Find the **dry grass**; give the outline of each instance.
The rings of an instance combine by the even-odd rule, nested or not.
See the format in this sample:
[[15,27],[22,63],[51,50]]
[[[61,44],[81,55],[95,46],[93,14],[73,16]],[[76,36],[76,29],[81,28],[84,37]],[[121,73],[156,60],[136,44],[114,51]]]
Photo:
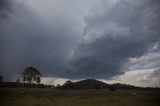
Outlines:
[[[57,91],[55,92],[48,89],[42,89],[20,88],[1,88],[0,91],[0,106],[160,106],[160,91],[129,91],[119,90],[115,92],[113,92],[106,90],[85,90],[77,91],[79,90],[73,91]],[[133,95],[132,92],[136,92],[136,95]]]

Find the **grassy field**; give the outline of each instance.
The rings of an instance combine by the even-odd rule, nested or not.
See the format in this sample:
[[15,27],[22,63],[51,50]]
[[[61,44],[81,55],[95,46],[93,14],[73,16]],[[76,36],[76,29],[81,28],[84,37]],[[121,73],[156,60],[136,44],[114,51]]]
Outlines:
[[[107,90],[87,90],[77,91],[79,90],[71,91],[54,91],[47,89],[42,89],[20,88],[0,88],[0,106],[160,106],[160,91],[133,91],[117,90],[116,92],[112,92]],[[136,96],[135,94],[136,92]]]

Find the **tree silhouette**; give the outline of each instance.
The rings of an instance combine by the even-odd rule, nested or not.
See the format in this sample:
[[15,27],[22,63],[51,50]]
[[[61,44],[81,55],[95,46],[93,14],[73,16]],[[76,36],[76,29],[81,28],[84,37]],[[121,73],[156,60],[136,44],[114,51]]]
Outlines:
[[41,75],[40,71],[33,67],[27,67],[29,68],[25,68],[24,72],[22,73],[23,81],[25,82],[26,81],[30,83],[34,82],[34,81],[39,84],[41,80],[42,74]]
[[3,76],[1,74],[0,76],[0,82],[4,81],[3,80]]
[[73,89],[74,87],[73,82],[69,80],[67,81],[63,84],[63,85],[65,89]]
[[116,89],[114,86],[110,85],[109,88],[109,90],[113,92],[117,90]]
[[57,84],[56,89],[59,90],[61,86],[59,85],[61,84]]

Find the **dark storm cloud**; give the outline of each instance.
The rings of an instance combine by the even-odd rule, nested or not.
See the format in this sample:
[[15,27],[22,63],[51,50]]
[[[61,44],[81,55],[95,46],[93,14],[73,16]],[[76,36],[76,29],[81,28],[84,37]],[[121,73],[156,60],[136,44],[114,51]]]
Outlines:
[[126,1],[122,0],[118,2],[109,8],[108,1],[105,1],[95,9],[99,9],[94,15],[90,16],[85,19],[86,25],[84,34],[84,38],[86,39],[85,43],[80,44],[74,54],[73,59],[71,62],[73,64],[75,72],[79,74],[75,75],[82,78],[84,77],[103,78],[110,78],[114,76],[118,75],[124,72],[124,67],[123,67],[125,63],[129,62],[129,58],[139,57],[148,52],[149,52],[154,45],[160,42],[160,18],[159,5],[160,5],[158,1],[144,1],[146,0],[140,1]]
[[[0,69],[0,73],[4,76],[5,80],[9,80],[14,79],[14,77],[20,76],[25,67],[32,66],[36,67],[37,68],[41,71],[44,76],[52,76],[60,75],[62,74],[61,70],[64,70],[65,66],[65,62],[69,55],[72,48],[73,47],[76,40],[76,37],[73,36],[74,33],[70,33],[72,29],[69,27],[58,24],[52,25],[53,29],[49,30],[43,23],[39,18],[35,16],[35,13],[31,11],[27,5],[15,1],[13,2],[9,2],[11,1],[6,2],[2,0],[1,3],[1,7],[4,7],[0,9],[1,14],[3,12],[3,16],[1,15],[0,20],[1,24],[0,25],[0,35],[1,33],[0,40],[0,48],[2,52],[1,51]],[[7,10],[12,10],[10,11]]]
[[3,11],[1,10],[6,10],[10,9],[10,4],[9,6],[8,0],[1,0],[0,3],[0,10]]
[[[67,3],[63,8],[66,10],[58,10],[62,8],[54,6],[53,11],[51,7],[39,8],[38,12],[32,10],[31,6],[25,5],[25,1],[21,2],[5,0],[0,0],[0,48],[1,52],[0,61],[0,73],[4,76],[6,80],[9,80],[20,75],[25,67],[29,66],[33,66],[39,69],[44,76],[48,76],[68,78],[110,78],[113,76],[123,73],[124,64],[132,57],[139,57],[148,52],[154,45],[159,43],[160,39],[160,16],[158,0],[137,1],[133,0],[129,1],[125,0],[117,0],[114,4],[112,0],[107,1],[103,0],[100,4],[95,5],[87,17],[84,18],[85,28],[84,26],[83,35],[78,30],[83,22],[79,21],[82,13],[78,13],[80,8],[75,1],[71,4]],[[58,6],[64,5],[61,0]],[[79,39],[81,39],[81,43],[79,43]],[[70,7],[69,9],[65,7]]]

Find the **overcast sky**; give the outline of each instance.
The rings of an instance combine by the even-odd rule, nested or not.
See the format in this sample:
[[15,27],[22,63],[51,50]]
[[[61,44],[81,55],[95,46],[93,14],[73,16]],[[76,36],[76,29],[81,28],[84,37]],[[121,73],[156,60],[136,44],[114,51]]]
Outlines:
[[117,82],[131,84],[139,86],[160,86],[160,10],[160,4],[159,0],[0,0],[0,74],[4,76],[4,80],[9,81],[14,81],[21,76],[22,71],[27,67],[32,66],[40,70],[43,76],[42,83],[61,83],[68,79],[75,81],[82,79],[91,78],[98,79],[108,83],[112,83]]

